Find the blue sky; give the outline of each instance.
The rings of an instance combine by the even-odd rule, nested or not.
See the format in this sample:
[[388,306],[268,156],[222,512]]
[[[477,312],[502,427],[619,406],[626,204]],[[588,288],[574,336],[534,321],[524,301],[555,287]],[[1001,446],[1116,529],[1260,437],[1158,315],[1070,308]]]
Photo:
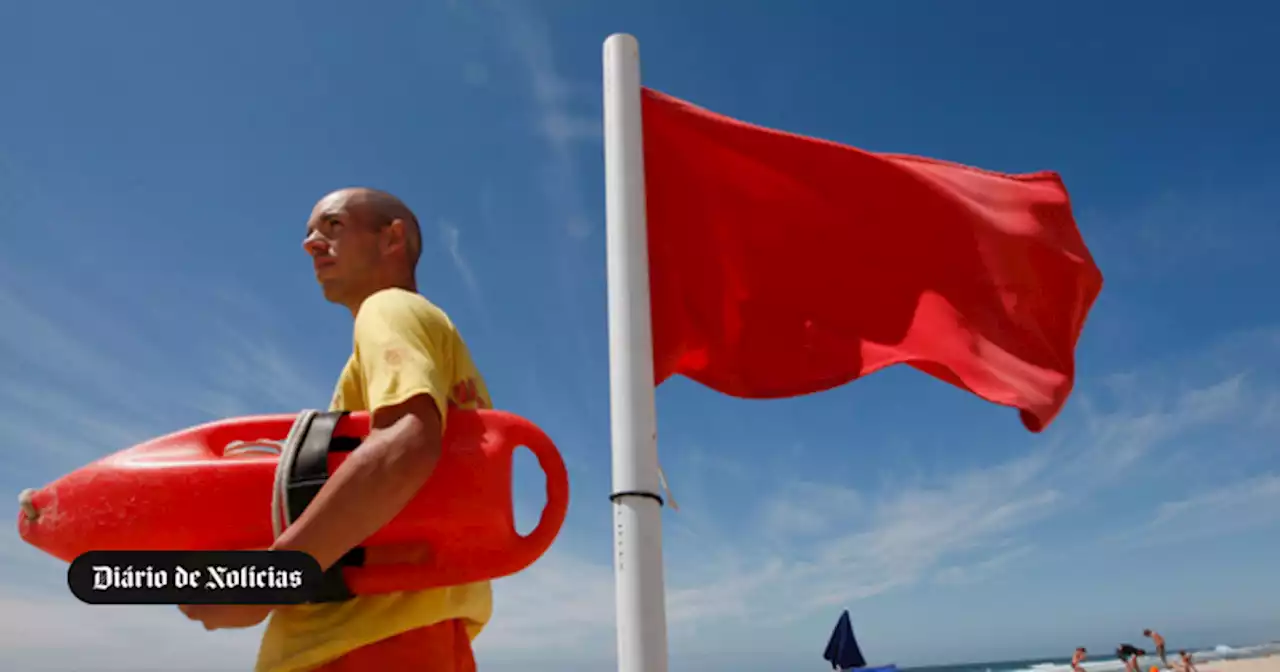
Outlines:
[[[399,193],[424,222],[420,288],[461,325],[499,406],[533,419],[556,439],[570,467],[574,501],[554,550],[524,574],[497,582],[495,621],[476,643],[482,670],[602,670],[614,664],[600,97],[601,42],[615,30],[638,36],[646,85],[752,122],[883,151],[915,153],[1003,171],[1059,170],[1106,282],[1079,349],[1078,389],[1061,417],[1042,436],[1026,433],[1012,410],[988,404],[908,368],[889,370],[827,394],[756,403],[723,397],[679,378],[658,390],[659,453],[681,510],[664,514],[672,670],[814,670],[839,611],[848,607],[870,661],[915,664],[1067,654],[1079,644],[1101,653],[1153,626],[1177,648],[1280,638],[1274,599],[1280,587],[1280,304],[1270,260],[1280,241],[1280,222],[1270,199],[1280,188],[1280,98],[1266,89],[1277,54],[1264,41],[1280,10],[1243,2],[1215,9],[1187,2],[1052,7],[1043,3],[703,3],[456,2],[310,3],[25,2],[0,9],[9,37],[0,43],[0,316],[0,440],[9,461],[0,478],[6,498],[143,439],[217,417],[323,406],[350,346],[350,315],[322,300],[299,244],[311,204],[330,189],[365,184]],[[208,634],[168,607],[88,608],[65,591],[64,568],[8,534],[0,542],[0,660],[10,669],[247,669],[258,631]],[[527,458],[516,485],[525,527],[536,517],[539,482]],[[53,654],[51,647],[72,637],[77,650]]]

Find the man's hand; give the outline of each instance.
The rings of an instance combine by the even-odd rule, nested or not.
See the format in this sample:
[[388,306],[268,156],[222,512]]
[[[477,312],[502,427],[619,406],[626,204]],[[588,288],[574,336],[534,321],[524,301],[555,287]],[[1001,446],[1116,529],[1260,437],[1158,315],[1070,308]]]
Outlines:
[[212,604],[208,605],[180,605],[179,608],[189,619],[201,622],[207,631],[229,628],[246,628],[256,626],[267,618],[274,608],[269,605],[231,605]]

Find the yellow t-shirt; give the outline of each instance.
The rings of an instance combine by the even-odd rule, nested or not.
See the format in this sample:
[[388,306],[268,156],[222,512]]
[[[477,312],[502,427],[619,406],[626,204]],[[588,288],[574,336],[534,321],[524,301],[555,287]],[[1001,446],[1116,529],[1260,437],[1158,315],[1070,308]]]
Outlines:
[[[386,289],[367,298],[355,318],[353,354],[342,371],[330,405],[330,410],[371,411],[401,403],[419,394],[428,394],[436,401],[444,420],[451,405],[461,408],[492,407],[487,388],[470,355],[469,350],[446,314],[419,294],[399,289]],[[489,620],[492,610],[491,585],[485,581],[465,585],[418,592],[355,597],[347,602],[282,607],[274,611],[265,631],[255,671],[260,672],[304,672],[354,649],[409,630],[452,619],[463,619],[473,640]]]

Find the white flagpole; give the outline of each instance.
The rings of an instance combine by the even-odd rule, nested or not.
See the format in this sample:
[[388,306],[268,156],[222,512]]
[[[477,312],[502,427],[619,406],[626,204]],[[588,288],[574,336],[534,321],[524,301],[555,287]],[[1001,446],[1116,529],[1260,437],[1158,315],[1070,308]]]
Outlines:
[[618,663],[620,672],[667,672],[668,661],[662,545],[660,480],[656,446],[656,418],[650,304],[642,133],[640,65],[637,40],[628,34],[613,34],[604,43],[603,62],[605,170],[613,492]]

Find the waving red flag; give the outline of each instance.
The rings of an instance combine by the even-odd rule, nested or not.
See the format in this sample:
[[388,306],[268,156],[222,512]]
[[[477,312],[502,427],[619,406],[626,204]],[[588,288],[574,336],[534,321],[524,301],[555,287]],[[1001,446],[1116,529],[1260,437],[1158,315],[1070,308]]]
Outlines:
[[642,101],[649,257],[656,385],[678,373],[728,395],[750,398],[794,397],[839,386],[889,365],[905,363],[992,402],[1018,408],[1026,428],[1038,433],[1059,413],[1073,387],[1075,345],[1103,280],[1076,226],[1065,187],[1056,172],[1010,175],[924,158],[876,153],[747,124],[645,88]]

